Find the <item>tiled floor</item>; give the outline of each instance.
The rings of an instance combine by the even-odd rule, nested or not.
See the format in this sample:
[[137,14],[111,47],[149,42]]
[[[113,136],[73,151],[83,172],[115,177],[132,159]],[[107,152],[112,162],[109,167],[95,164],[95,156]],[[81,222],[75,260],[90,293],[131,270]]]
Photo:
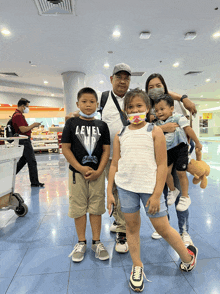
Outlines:
[[[41,181],[45,182],[45,189],[31,188],[26,167],[16,176],[16,187],[15,191],[21,194],[29,208],[28,214],[22,218],[17,217],[13,211],[0,212],[0,294],[21,294],[28,293],[32,294],[53,293],[65,294],[106,293],[119,294],[134,293],[129,289],[128,283],[132,262],[129,254],[121,255],[114,251],[114,243],[115,235],[109,232],[111,221],[107,213],[103,216],[103,221],[101,239],[108,249],[110,254],[110,259],[106,261],[97,260],[91,250],[91,232],[88,224],[87,237],[88,249],[84,260],[78,264],[74,264],[68,257],[77,239],[74,221],[67,216],[68,202],[67,165],[62,155],[37,155],[38,167]],[[197,268],[189,273],[182,273],[178,268],[180,261],[173,249],[163,240],[151,240],[153,229],[147,218],[141,209],[142,220],[141,231],[141,255],[144,263],[146,277],[153,282],[145,282],[145,288],[143,293],[176,294],[186,293],[215,294],[220,294],[220,187],[219,183],[220,173],[220,142],[204,142],[203,157],[211,167],[207,188],[203,190],[192,184],[192,176],[189,177],[190,183],[190,193],[192,200],[190,208],[190,234],[199,251]],[[177,220],[173,206],[170,210],[172,226],[177,229]]]

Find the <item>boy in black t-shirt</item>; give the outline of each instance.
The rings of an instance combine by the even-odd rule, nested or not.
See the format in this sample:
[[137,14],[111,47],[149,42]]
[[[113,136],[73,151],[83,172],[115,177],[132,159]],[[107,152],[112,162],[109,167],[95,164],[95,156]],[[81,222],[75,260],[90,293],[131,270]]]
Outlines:
[[72,256],[73,262],[79,262],[83,260],[86,249],[86,240],[85,236],[86,228],[86,214],[88,211],[89,215],[93,238],[92,243],[92,249],[95,253],[95,256],[101,260],[105,260],[109,258],[109,254],[104,246],[100,241],[101,223],[101,215],[105,213],[105,182],[104,169],[108,161],[110,153],[110,138],[108,126],[105,122],[95,119],[96,111],[98,105],[97,100],[98,100],[96,92],[91,88],[82,88],[77,95],[77,106],[80,110],[79,117],[75,118],[70,118],[65,125],[62,136],[62,151],[67,160],[70,164],[69,169],[69,211],[68,216],[75,219],[75,225],[78,237],[78,241],[69,257]]

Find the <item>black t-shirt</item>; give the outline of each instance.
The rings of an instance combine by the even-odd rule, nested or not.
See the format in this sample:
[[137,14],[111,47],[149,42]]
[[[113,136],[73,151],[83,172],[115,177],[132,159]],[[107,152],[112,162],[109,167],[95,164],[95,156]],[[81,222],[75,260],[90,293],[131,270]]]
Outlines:
[[[66,123],[62,134],[62,138],[61,143],[71,143],[71,150],[74,155],[76,159],[80,164],[84,166],[88,166],[97,171],[103,151],[103,145],[110,145],[110,136],[108,127],[106,123],[100,120],[84,120],[78,117],[74,118],[75,117],[68,119]],[[70,164],[69,169],[78,173]]]

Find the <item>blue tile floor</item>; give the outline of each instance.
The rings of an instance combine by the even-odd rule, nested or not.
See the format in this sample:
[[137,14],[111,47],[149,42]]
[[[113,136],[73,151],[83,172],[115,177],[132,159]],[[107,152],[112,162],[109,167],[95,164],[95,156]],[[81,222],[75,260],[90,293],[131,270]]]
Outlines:
[[[29,208],[28,214],[22,218],[17,217],[13,211],[0,212],[0,293],[14,294],[27,294],[57,293],[61,294],[100,293],[124,294],[133,292],[128,285],[132,262],[129,254],[121,255],[114,251],[115,234],[108,231],[112,221],[106,212],[103,216],[101,239],[109,251],[110,258],[107,262],[96,259],[91,249],[91,232],[88,224],[87,237],[88,248],[84,260],[78,264],[73,263],[68,256],[77,240],[76,232],[73,220],[68,217],[68,186],[67,177],[68,167],[63,155],[51,154],[37,155],[39,175],[41,181],[45,183],[45,189],[30,188],[27,166],[16,177],[15,191],[21,194]],[[212,167],[207,187],[204,191],[197,185],[192,185],[192,175],[189,176],[190,187],[189,189],[192,200],[190,208],[190,234],[199,251],[197,268],[189,273],[183,273],[178,268],[180,261],[178,256],[174,251],[163,239],[159,240],[150,239],[153,229],[148,219],[144,214],[143,207],[141,211],[142,218],[141,233],[141,254],[145,269],[145,273],[150,282],[145,281],[145,288],[143,293],[176,294],[184,293],[220,294],[220,186],[219,182],[220,174],[220,142],[203,142],[203,159]],[[170,206],[171,226],[177,229],[177,220],[174,207]]]

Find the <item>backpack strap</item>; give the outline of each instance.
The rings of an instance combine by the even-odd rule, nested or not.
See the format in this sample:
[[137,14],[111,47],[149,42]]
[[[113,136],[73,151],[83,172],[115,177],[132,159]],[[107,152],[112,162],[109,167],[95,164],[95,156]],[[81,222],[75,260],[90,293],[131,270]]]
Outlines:
[[109,91],[104,91],[106,92],[102,92],[100,103],[100,110],[99,108],[98,113],[99,111],[102,118],[102,112],[105,106],[108,99],[109,93]]
[[151,132],[153,130],[154,126],[154,124],[153,123],[149,123],[148,127],[147,128],[147,132]]

